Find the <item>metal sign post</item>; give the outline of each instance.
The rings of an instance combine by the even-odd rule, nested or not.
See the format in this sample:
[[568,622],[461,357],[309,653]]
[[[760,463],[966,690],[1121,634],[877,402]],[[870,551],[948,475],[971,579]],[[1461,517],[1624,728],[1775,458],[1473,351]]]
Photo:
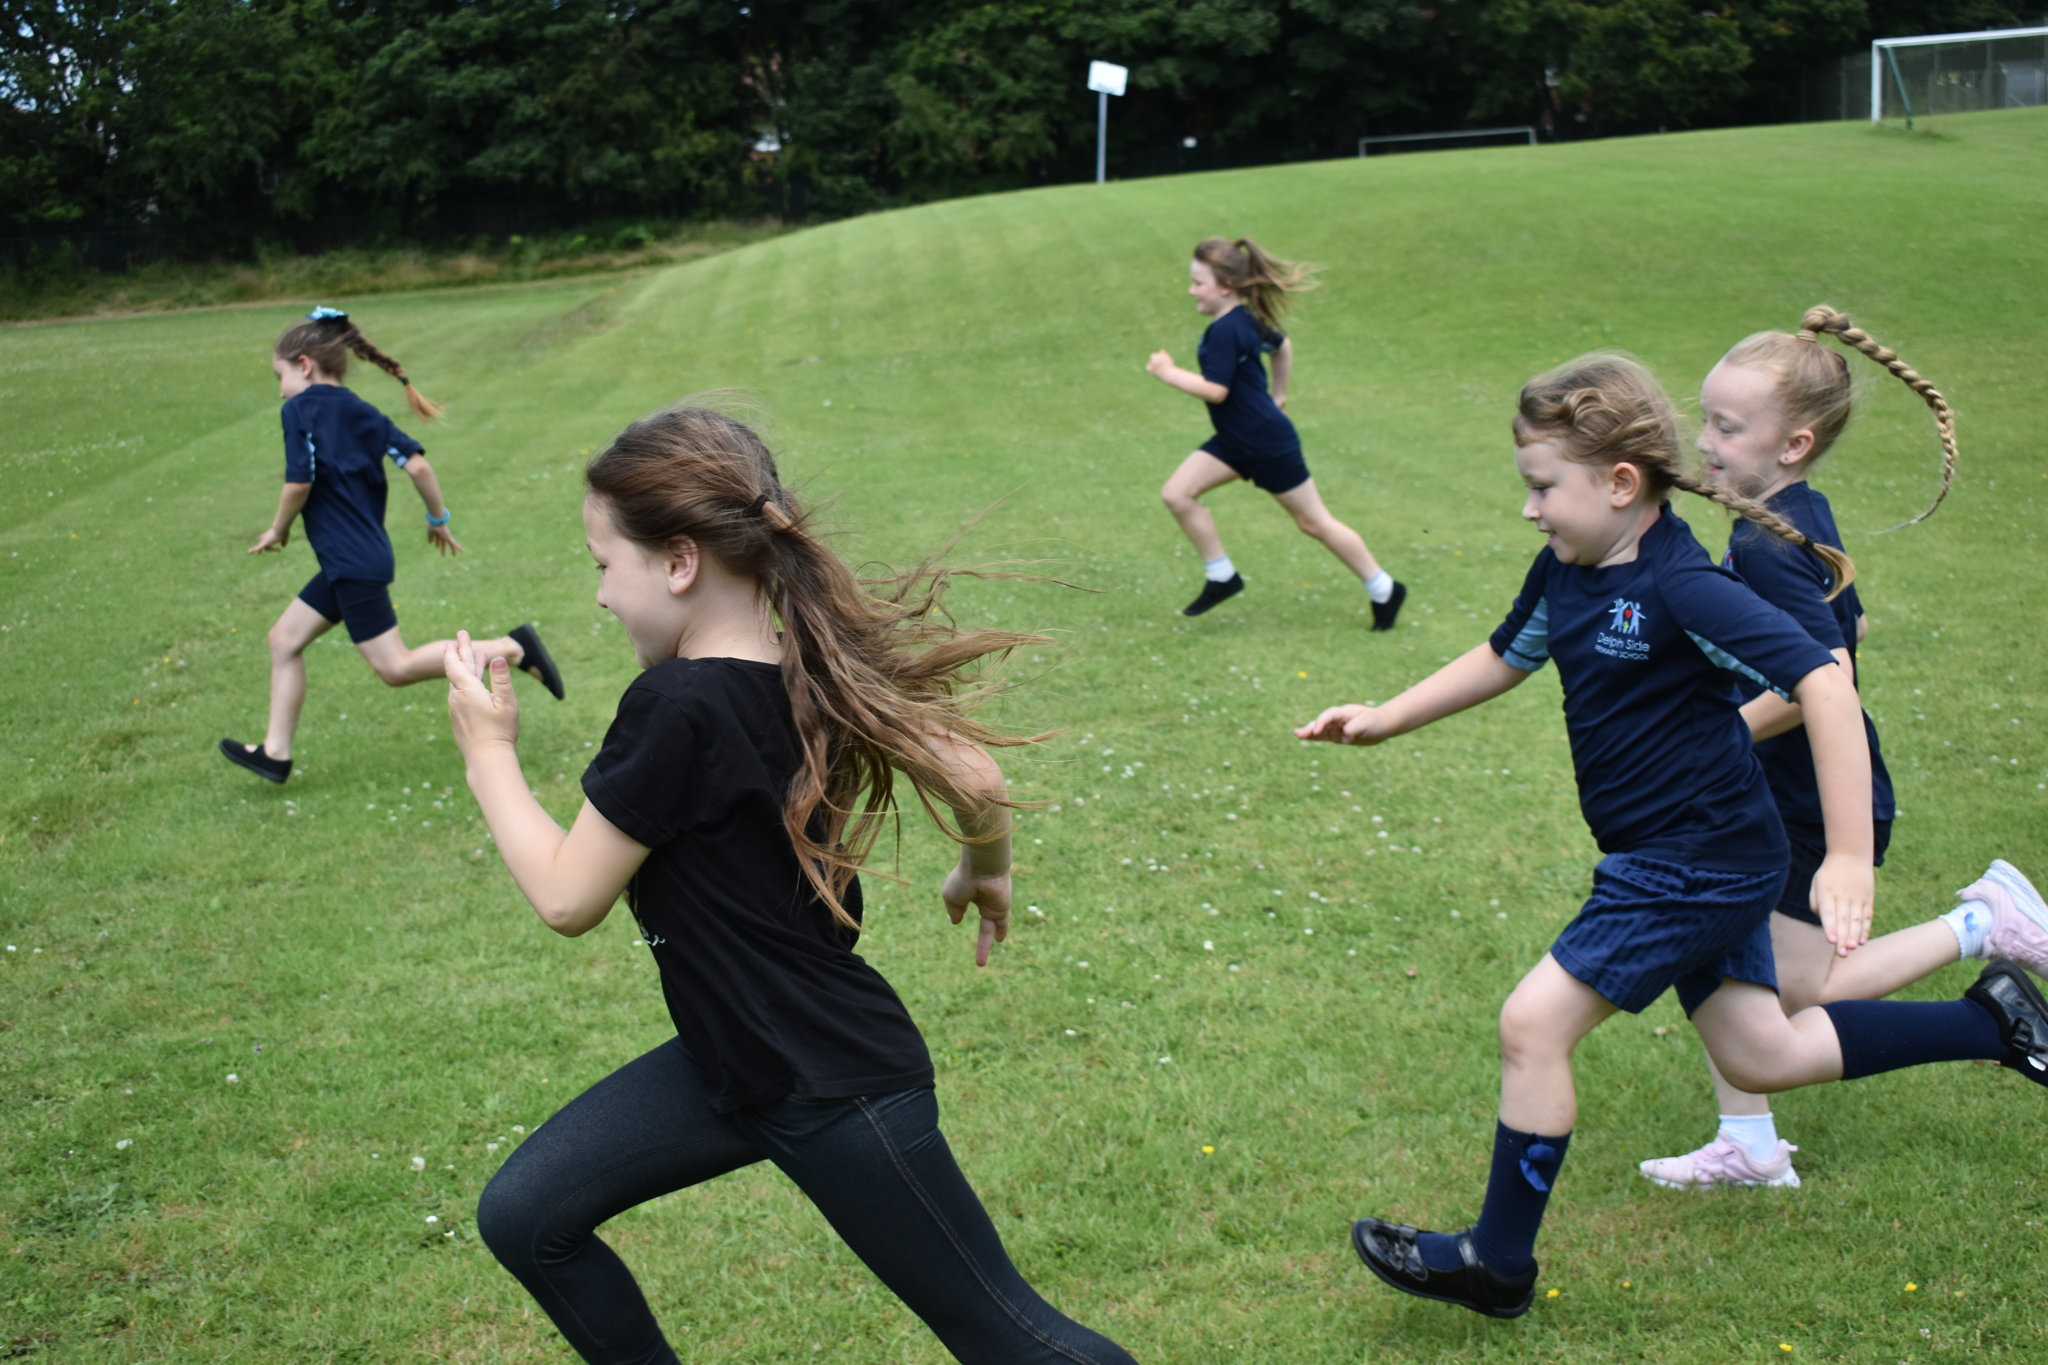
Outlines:
[[1096,183],[1101,184],[1106,182],[1106,140],[1107,102],[1110,95],[1123,96],[1126,90],[1128,70],[1125,66],[1097,60],[1090,63],[1087,84],[1089,89],[1098,93],[1098,129],[1096,171]]

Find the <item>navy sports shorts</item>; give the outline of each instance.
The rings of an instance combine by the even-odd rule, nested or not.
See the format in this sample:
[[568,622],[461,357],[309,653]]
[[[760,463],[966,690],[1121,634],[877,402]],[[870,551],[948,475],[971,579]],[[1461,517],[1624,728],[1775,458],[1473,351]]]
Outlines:
[[1263,490],[1275,495],[1292,491],[1311,478],[1299,445],[1275,452],[1256,451],[1218,433],[1198,448],[1223,462],[1241,477]]
[[323,571],[308,582],[298,595],[299,599],[328,621],[344,623],[351,641],[359,645],[396,627],[397,619],[387,583],[348,579],[330,580]]
[[[1819,927],[1820,921],[1809,905],[1810,884],[1825,856],[1826,849],[1824,828],[1818,825],[1787,822],[1785,827],[1791,848],[1790,871],[1784,891],[1776,907],[1777,912],[1793,919]],[[1879,819],[1873,821],[1874,849],[1874,866],[1882,866],[1888,846],[1892,821]]]
[[1701,869],[1620,852],[1605,856],[1595,868],[1592,895],[1551,947],[1551,954],[1568,972],[1622,1010],[1638,1014],[1673,986],[1688,1017],[1727,977],[1777,990],[1768,920],[1782,893],[1785,871],[1737,872]]

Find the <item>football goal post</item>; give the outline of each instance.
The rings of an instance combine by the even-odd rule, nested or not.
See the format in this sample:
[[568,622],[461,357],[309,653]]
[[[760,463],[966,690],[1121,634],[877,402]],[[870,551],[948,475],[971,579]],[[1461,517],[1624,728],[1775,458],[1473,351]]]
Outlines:
[[1952,113],[2048,105],[2048,26],[1873,40],[1871,45],[1870,82],[1870,120],[1902,119],[1910,130],[1914,119]]

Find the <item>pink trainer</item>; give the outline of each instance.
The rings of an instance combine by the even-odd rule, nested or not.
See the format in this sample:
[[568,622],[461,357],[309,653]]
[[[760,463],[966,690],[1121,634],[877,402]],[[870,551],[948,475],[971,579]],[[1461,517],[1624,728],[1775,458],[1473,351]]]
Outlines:
[[1760,1164],[1753,1160],[1742,1146],[1722,1130],[1708,1145],[1682,1156],[1645,1160],[1638,1167],[1644,1176],[1660,1187],[1682,1189],[1706,1189],[1721,1185],[1796,1188],[1801,1184],[1790,1157],[1798,1148],[1781,1139],[1771,1160]]
[[1992,907],[1993,923],[1986,942],[1986,956],[2012,959],[2038,975],[2048,975],[2048,906],[2030,881],[2011,864],[1999,858],[1993,861],[1981,879],[1957,893],[1960,899],[1981,901]]

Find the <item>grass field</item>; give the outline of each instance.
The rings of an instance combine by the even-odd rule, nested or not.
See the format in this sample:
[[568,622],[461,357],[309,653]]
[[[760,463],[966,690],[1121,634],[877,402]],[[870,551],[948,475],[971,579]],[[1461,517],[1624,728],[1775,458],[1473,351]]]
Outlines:
[[[1029,1278],[1148,1362],[1905,1361],[2048,1357],[2042,1093],[1993,1066],[1932,1068],[1782,1098],[1805,1188],[1702,1198],[1648,1187],[1633,1163],[1704,1141],[1713,1121],[1698,1045],[1669,999],[1580,1049],[1581,1123],[1544,1237],[1536,1310],[1506,1325],[1384,1291],[1351,1258],[1347,1221],[1367,1211],[1453,1227],[1476,1214],[1494,1105],[1494,1009],[1578,904],[1595,854],[1579,820],[1551,673],[1485,709],[1370,752],[1297,745],[1287,729],[1333,701],[1383,699],[1492,630],[1533,554],[1505,429],[1523,379],[1582,349],[1626,347],[1686,396],[1730,342],[1825,300],[1848,310],[1953,398],[1963,450],[1957,491],[1928,525],[1880,536],[1933,495],[1938,455],[1924,407],[1868,364],[1860,416],[1819,477],[1851,542],[1872,624],[1863,671],[1903,806],[1879,910],[1894,927],[1934,914],[1995,855],[2048,869],[2048,747],[2043,741],[2048,271],[2048,110],[1945,120],[1932,135],[1821,125],[1312,165],[957,201],[787,235],[656,275],[374,298],[357,315],[450,411],[426,436],[470,554],[428,554],[400,486],[398,605],[409,639],[538,620],[571,681],[566,704],[527,690],[526,771],[562,819],[632,663],[579,542],[579,465],[629,418],[687,392],[732,385],[758,397],[791,480],[829,503],[855,557],[910,559],[987,507],[963,554],[1038,560],[1079,586],[967,584],[962,619],[1053,630],[1002,719],[1064,730],[1013,773],[1045,806],[1020,827],[1018,932],[985,972],[936,904],[946,846],[906,821],[898,885],[872,882],[870,953],[931,1039],[951,1138]],[[313,568],[307,551],[245,557],[275,504],[278,428],[266,350],[298,305],[0,330],[0,936],[0,1357],[71,1361],[554,1362],[568,1351],[471,1233],[475,1195],[506,1152],[568,1096],[668,1033],[653,975],[625,915],[575,942],[549,935],[517,899],[468,802],[438,686],[389,693],[336,635],[316,646],[292,784],[276,790],[222,764],[213,742],[261,731],[267,626]],[[1155,346],[1190,360],[1200,325],[1181,290],[1194,241],[1245,232],[1327,269],[1297,316],[1296,417],[1325,498],[1414,590],[1398,632],[1373,637],[1357,584],[1250,489],[1212,500],[1251,591],[1199,622],[1175,616],[1200,574],[1154,491],[1207,425],[1195,404],[1143,375]],[[630,1213],[611,1228],[689,1360],[934,1363],[943,1355],[776,1175],[752,1171]],[[399,413],[396,387],[367,370],[357,390]],[[1723,525],[1698,503],[1681,509],[1710,544]],[[1950,996],[1972,973],[1955,967],[1920,988]]]

